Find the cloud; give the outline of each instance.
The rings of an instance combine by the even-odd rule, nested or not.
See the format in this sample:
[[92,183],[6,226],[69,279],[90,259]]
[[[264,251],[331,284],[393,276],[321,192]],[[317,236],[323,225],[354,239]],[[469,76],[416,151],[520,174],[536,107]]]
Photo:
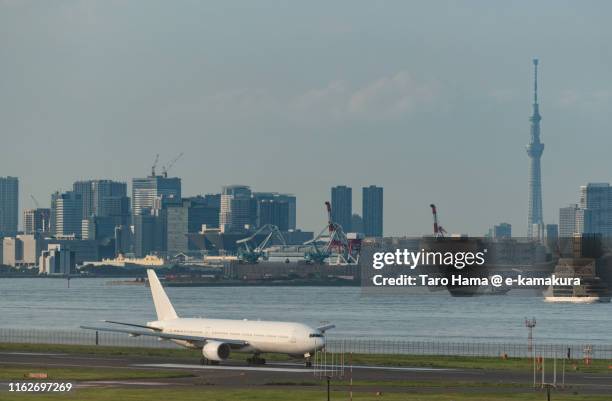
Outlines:
[[520,98],[523,94],[516,88],[497,88],[492,90],[488,94],[488,96],[497,102],[502,103],[510,102]]
[[387,117],[391,118],[409,113],[431,105],[437,96],[438,90],[438,85],[431,83],[418,81],[411,74],[406,71],[401,71],[392,76],[381,78],[370,83],[352,93],[348,101],[348,113],[377,117]]
[[360,86],[352,87],[343,81],[334,81],[324,87],[310,90],[292,100],[291,104],[295,110],[304,113],[314,113],[321,117],[329,117],[337,119],[396,119],[414,112],[429,109],[437,99],[440,91],[440,85],[435,82],[419,81],[406,71],[400,71],[390,76],[386,76],[375,79]]
[[285,117],[294,122],[338,122],[354,120],[387,120],[403,118],[413,113],[431,109],[440,97],[440,85],[436,82],[422,81],[415,78],[406,71],[400,71],[389,76],[378,77],[361,85],[352,85],[342,80],[334,80],[326,85],[309,89],[301,93],[288,94],[281,96],[266,89],[249,88],[237,89],[229,89],[206,95],[188,102],[172,105],[172,112],[195,113],[213,115],[217,118],[245,119],[262,118],[281,118]]
[[612,104],[612,90],[608,89],[586,90],[582,90],[566,89],[561,92],[557,98],[557,103],[560,108],[565,109],[572,109],[600,113],[607,112]]

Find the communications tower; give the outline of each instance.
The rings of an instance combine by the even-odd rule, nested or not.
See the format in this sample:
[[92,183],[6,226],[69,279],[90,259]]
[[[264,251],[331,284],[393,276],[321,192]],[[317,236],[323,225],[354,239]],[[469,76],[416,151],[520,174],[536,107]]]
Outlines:
[[530,118],[531,125],[530,136],[530,143],[526,146],[527,153],[530,159],[529,184],[528,226],[528,237],[532,238],[539,233],[534,233],[534,225],[539,225],[540,231],[543,224],[542,198],[541,177],[541,157],[544,149],[544,145],[540,140],[540,126],[541,116],[539,112],[537,85],[537,79],[538,59],[533,59],[534,73],[534,93],[533,112]]

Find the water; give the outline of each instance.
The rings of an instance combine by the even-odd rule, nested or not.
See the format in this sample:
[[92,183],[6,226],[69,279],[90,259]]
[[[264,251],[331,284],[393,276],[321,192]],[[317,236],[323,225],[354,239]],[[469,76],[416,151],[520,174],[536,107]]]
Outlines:
[[[181,288],[173,287],[166,290],[180,316],[297,321],[316,326],[327,320],[337,325],[330,335],[348,338],[359,338],[396,340],[472,342],[524,342],[527,334],[523,318],[536,316],[535,336],[539,341],[553,343],[575,343],[612,344],[612,304],[549,304],[538,298],[507,295],[469,298],[454,298],[442,293],[424,296],[362,296],[360,288],[350,287],[275,287]],[[0,327],[75,330],[82,324],[97,324],[104,319],[138,323],[155,320],[154,309],[148,288],[141,285],[109,285],[110,278],[72,279],[68,289],[66,279],[18,279],[0,278]]]

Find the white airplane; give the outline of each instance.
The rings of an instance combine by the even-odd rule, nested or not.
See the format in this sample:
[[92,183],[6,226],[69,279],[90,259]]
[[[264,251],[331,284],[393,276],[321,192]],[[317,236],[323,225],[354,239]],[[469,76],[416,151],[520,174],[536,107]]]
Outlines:
[[227,359],[231,350],[253,353],[253,357],[246,359],[250,364],[265,364],[265,360],[259,356],[263,353],[281,353],[305,358],[306,366],[312,366],[311,359],[314,352],[325,347],[324,332],[336,326],[330,324],[314,329],[301,323],[271,321],[192,318],[180,318],[176,313],[155,272],[149,268],[147,272],[153,300],[158,320],[149,322],[144,325],[104,320],[103,322],[133,327],[133,329],[81,326],[82,329],[112,332],[126,333],[132,336],[150,336],[172,341],[184,347],[202,350],[201,364],[216,364]]

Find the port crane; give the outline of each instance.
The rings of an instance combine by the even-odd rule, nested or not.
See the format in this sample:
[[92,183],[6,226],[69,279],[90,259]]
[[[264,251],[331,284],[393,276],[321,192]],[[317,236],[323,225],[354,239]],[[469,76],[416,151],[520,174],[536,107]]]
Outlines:
[[447,233],[447,232],[440,224],[439,226],[437,211],[435,204],[430,204],[430,207],[432,211],[433,219],[433,225],[434,237],[437,238],[444,238]]
[[310,262],[315,263],[322,263],[327,260],[333,264],[354,264],[358,263],[360,246],[360,239],[350,240],[344,232],[340,224],[333,221],[331,215],[331,205],[329,201],[325,201],[328,221],[326,225],[316,237],[311,240],[304,243],[304,245],[310,245],[311,249],[305,254],[305,259]]
[[[270,245],[273,238],[276,238],[282,246],[286,246],[286,242],[281,232],[277,226],[270,224],[266,224],[260,228],[248,237],[236,241],[238,248],[238,260],[244,263],[257,263],[259,259],[265,256],[264,250]],[[259,236],[267,234],[261,242],[253,247],[254,240]]]

